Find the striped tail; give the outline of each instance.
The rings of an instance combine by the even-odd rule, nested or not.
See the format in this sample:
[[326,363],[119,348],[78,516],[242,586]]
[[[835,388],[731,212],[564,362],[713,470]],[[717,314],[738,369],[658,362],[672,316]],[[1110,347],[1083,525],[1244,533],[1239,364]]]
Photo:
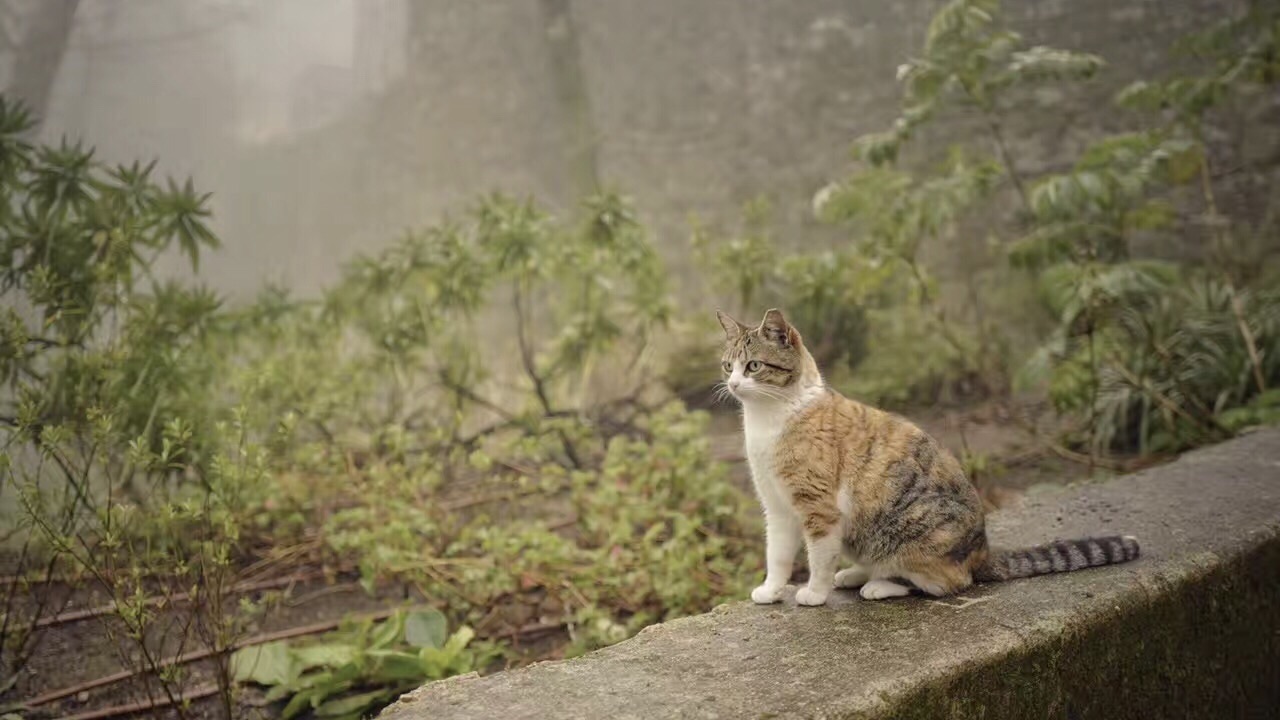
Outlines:
[[1140,549],[1136,538],[1132,536],[1111,536],[1052,542],[1048,544],[1020,550],[993,551],[984,564],[974,569],[973,579],[980,582],[1001,581],[1059,572],[1068,572],[1098,566],[1127,562],[1139,557]]

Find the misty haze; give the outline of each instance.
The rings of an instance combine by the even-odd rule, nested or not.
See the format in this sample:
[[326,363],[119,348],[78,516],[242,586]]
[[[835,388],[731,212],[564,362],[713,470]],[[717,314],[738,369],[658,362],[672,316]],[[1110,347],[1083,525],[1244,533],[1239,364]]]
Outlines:
[[[684,0],[0,0],[0,718],[563,717],[860,716],[989,717],[1248,716],[1276,703],[1280,587],[1260,569],[1280,556],[1274,471],[1280,452],[1280,215],[1280,6],[1267,0]],[[815,659],[857,647],[837,672]]]

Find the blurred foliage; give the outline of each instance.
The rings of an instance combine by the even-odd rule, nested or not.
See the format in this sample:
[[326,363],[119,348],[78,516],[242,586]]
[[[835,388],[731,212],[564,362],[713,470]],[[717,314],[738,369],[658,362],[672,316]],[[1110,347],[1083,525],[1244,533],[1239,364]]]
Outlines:
[[398,611],[385,621],[346,620],[339,629],[314,640],[296,643],[284,640],[243,648],[233,655],[231,665],[235,681],[268,686],[267,701],[288,700],[280,713],[281,720],[288,720],[310,710],[316,717],[357,720],[384,706],[400,694],[428,681],[481,668],[494,651],[469,648],[475,632],[464,626],[448,634],[446,617],[435,609],[408,612]]
[[[998,176],[998,167],[990,161],[972,162],[957,148],[934,175],[919,178],[891,167],[871,167],[823,190],[817,209],[822,219],[850,228],[852,253],[885,269],[886,285],[895,288],[878,312],[872,343],[877,350],[860,371],[867,379],[853,385],[854,391],[886,403],[917,399],[945,394],[945,385],[967,381],[985,384],[990,379],[998,383],[1000,368],[987,362],[1001,357],[990,348],[989,328],[959,322],[939,293],[937,283],[920,255],[925,242],[947,242],[955,236],[961,218],[990,193]],[[908,351],[916,361],[901,364],[899,360]]]
[[889,131],[864,135],[854,143],[855,156],[875,166],[895,163],[904,144],[910,140],[921,126],[938,120],[946,112],[974,112],[980,118],[1011,180],[1022,193],[1020,178],[1009,150],[1000,118],[1011,94],[1024,87],[1091,78],[1105,63],[1094,55],[1041,46],[1027,47],[1021,35],[1006,28],[998,0],[950,0],[937,11],[930,22],[921,54],[899,67],[897,77],[903,88],[902,112]]
[[[731,311],[745,318],[764,307],[784,305],[795,324],[809,333],[806,343],[822,368],[856,367],[867,354],[867,313],[879,300],[885,275],[877,262],[867,262],[852,252],[833,252],[786,254],[774,239],[772,209],[762,197],[745,205],[743,227],[736,233],[696,224],[690,240],[695,260],[711,278],[714,290],[732,297]],[[718,366],[700,357],[688,359],[702,369],[704,381],[719,381]],[[717,348],[704,349],[713,357],[719,357]]]

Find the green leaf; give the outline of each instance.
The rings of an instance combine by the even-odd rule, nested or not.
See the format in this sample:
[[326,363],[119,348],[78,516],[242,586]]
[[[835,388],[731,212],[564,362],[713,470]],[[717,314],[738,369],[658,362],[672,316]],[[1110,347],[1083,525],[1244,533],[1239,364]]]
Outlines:
[[373,650],[368,652],[368,657],[373,664],[369,671],[370,677],[378,682],[383,682],[395,680],[410,680],[419,681],[423,679],[425,675],[424,666],[418,655],[406,652],[383,650]]
[[405,623],[405,641],[415,647],[439,647],[445,642],[447,635],[447,621],[444,615],[436,609],[414,612],[407,617]]
[[466,647],[475,636],[475,632],[470,627],[464,626],[456,631],[451,635],[446,643],[445,648],[456,654]]
[[442,648],[422,648],[419,653],[423,667],[429,677],[435,679],[446,677],[452,668],[455,660],[474,636],[474,631],[470,628],[465,626],[460,628],[452,634]]
[[291,652],[299,670],[303,671],[318,667],[337,667],[351,662],[356,658],[357,652],[353,646],[346,644],[327,643],[294,648]]
[[298,669],[294,664],[290,655],[287,640],[270,643],[244,648],[233,653],[230,663],[232,676],[238,682],[251,682],[266,686],[289,684],[298,676]]
[[398,611],[386,621],[376,626],[371,633],[369,648],[374,649],[386,649],[401,639],[404,631],[404,614]]
[[1132,109],[1152,111],[1160,109],[1167,101],[1167,94],[1163,85],[1150,83],[1143,81],[1136,81],[1122,89],[1116,96],[1115,100],[1118,105]]
[[276,702],[296,694],[296,689],[286,685],[276,685],[269,690],[265,695],[266,702]]
[[337,717],[355,713],[359,713],[389,696],[389,690],[378,690],[370,692],[349,696],[328,701],[320,705],[316,710],[317,717]]
[[1101,57],[1094,55],[1038,46],[1027,50],[1013,53],[1009,68],[1010,73],[1019,79],[1033,81],[1063,79],[1082,79],[1090,77],[1105,64]]
[[304,690],[294,695],[290,701],[282,711],[280,716],[282,720],[289,720],[302,712],[312,706],[312,700],[320,695],[317,690]]

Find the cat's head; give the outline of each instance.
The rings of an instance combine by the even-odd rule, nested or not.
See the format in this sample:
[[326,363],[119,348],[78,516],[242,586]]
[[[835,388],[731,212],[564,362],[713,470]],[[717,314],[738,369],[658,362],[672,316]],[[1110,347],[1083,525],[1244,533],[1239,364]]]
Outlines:
[[789,324],[779,309],[769,309],[758,327],[750,328],[722,312],[716,312],[726,335],[722,364],[723,380],[727,391],[742,402],[789,401],[801,391],[821,381],[814,360],[805,347],[800,334],[795,327]]

